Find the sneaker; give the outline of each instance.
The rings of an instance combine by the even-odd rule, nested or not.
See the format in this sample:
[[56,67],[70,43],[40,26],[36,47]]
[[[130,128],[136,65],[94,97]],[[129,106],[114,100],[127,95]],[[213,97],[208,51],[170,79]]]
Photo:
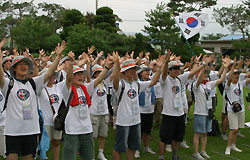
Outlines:
[[241,150],[238,148],[237,148],[235,144],[233,145],[231,145],[231,149],[237,152],[242,152],[242,150]]
[[103,153],[99,153],[98,155],[98,159],[101,160],[107,160],[104,155]]
[[180,160],[179,156],[175,156],[177,157],[172,157],[172,160]]
[[221,134],[222,139],[226,141],[228,140],[228,138],[226,134]]
[[200,153],[201,156],[206,159],[210,159],[211,158],[208,154],[207,156],[207,153],[204,151]]
[[168,152],[172,152],[171,145],[169,144],[167,145],[166,146],[166,151]]
[[231,147],[228,147],[227,145],[225,152],[226,155],[230,155]]
[[156,152],[152,151],[152,149],[148,147],[149,148],[144,148],[144,152],[147,152],[152,154],[156,154]]
[[244,135],[239,131],[237,134],[239,135],[237,136],[244,138],[246,136]]
[[186,143],[186,141],[182,141],[180,144],[181,147],[186,148],[190,148]]
[[136,150],[135,154],[135,158],[140,158],[140,154],[139,150]]
[[192,157],[197,160],[205,160],[198,152],[197,154],[193,154],[193,156]]

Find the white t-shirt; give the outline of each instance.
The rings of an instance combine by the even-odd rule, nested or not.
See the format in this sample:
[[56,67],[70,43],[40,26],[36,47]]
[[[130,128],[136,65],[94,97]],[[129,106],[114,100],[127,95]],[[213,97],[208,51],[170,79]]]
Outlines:
[[90,95],[91,97],[91,101],[90,114],[95,115],[104,115],[108,114],[108,109],[107,98],[107,94],[108,88],[105,88],[111,85],[110,84],[110,77],[109,77],[102,82],[104,83],[101,83],[94,88],[94,92]]
[[[154,104],[151,103],[151,88],[146,88],[145,92],[144,90],[145,94],[145,104],[144,106],[140,106],[140,113],[148,114],[150,113],[154,113]],[[140,93],[141,95],[141,92]]]
[[[183,108],[188,109],[188,105],[186,91],[186,86],[188,83],[188,81],[186,81],[186,83],[181,85],[181,90],[182,98]],[[185,72],[185,74],[189,74],[191,72],[187,71],[189,72]]]
[[[138,124],[141,122],[140,117],[139,99],[138,86],[136,81],[130,82],[132,83],[126,82],[124,79],[125,86],[123,94],[120,102],[118,108],[117,112],[117,116],[116,125],[123,126],[130,126]],[[138,82],[140,86],[140,90],[139,92],[145,91],[149,86],[150,85],[150,81],[143,81],[145,82],[139,81],[141,82]],[[121,92],[122,82],[119,82],[119,87],[118,91],[114,92],[118,99]]]
[[162,114],[172,116],[180,116],[184,114],[182,97],[181,90],[181,82],[183,86],[184,85],[187,84],[188,79],[189,75],[189,72],[178,76],[179,80],[177,78],[173,78],[168,75],[165,81],[162,80],[162,76],[160,79],[161,86],[162,90],[163,102],[163,109]]
[[[75,135],[81,134],[85,134],[93,132],[90,117],[89,109],[85,95],[82,89],[79,87],[80,88],[76,88],[78,96],[79,104],[80,105],[76,106],[73,107],[69,105],[69,110],[66,117],[65,122],[65,130],[66,134]],[[94,81],[89,82],[91,83],[85,84],[85,85],[89,94],[90,95],[91,95],[94,89]],[[62,90],[63,96],[64,101],[67,102],[71,91],[71,89],[67,90],[63,89],[65,90]]]
[[228,98],[230,102],[230,103],[228,101],[227,104],[227,111],[232,111],[232,106],[230,105],[231,102],[231,104],[235,101],[237,101],[241,103],[242,110],[239,112],[244,112],[245,110],[243,95],[243,88],[246,87],[246,80],[242,81],[237,81],[239,82],[235,84],[231,83],[229,87],[228,86],[226,82],[225,89],[225,93],[226,93]]
[[192,83],[193,83],[197,80],[195,76],[191,77],[193,78],[188,79],[188,86],[187,87],[188,91],[191,91],[191,87]]
[[38,96],[40,109],[42,110],[44,118],[44,125],[50,126],[54,126],[54,117],[52,109],[50,103],[49,98],[49,96],[52,103],[54,109],[56,113],[55,112],[55,116],[58,111],[60,103],[61,105],[62,99],[62,90],[66,88],[68,91],[66,84],[66,80],[63,80],[63,81],[53,85],[50,89],[50,87],[46,87],[48,94],[45,89],[45,87]]
[[5,101],[5,99],[0,89],[0,126],[4,126],[5,124],[5,119],[6,113],[5,115],[6,112],[5,111],[2,113],[1,113],[3,110],[4,105]]
[[[212,71],[212,69],[209,75],[209,81],[213,81],[218,80],[218,71]],[[217,93],[217,90],[215,86],[214,90],[213,88],[211,92],[212,97],[215,97]]]
[[[14,79],[14,85],[10,93],[7,104],[6,110],[6,117],[4,135],[14,136],[38,134],[39,132],[40,134],[39,119],[37,108],[38,104],[37,103],[37,98],[35,93],[31,85],[28,81],[24,84],[18,80]],[[36,93],[39,94],[46,84],[44,84],[44,78],[45,74],[33,78],[34,82],[35,80],[36,88]],[[4,86],[3,87],[2,92],[5,98],[7,93],[8,87],[10,80],[7,78],[5,78]],[[25,117],[25,115],[29,114],[30,115],[26,116]],[[31,114],[27,113],[30,112]]]
[[[215,81],[211,81],[206,83],[205,85],[201,83],[198,88],[196,87],[197,81],[193,83],[193,90],[195,98],[194,110],[194,114],[199,115],[203,115],[207,116],[208,114],[208,109],[209,107],[212,108],[212,92],[211,92],[215,87],[216,89],[216,79]],[[207,100],[206,96],[207,93],[208,98],[208,102]],[[207,105],[211,104],[210,105],[210,106]],[[206,94],[205,93],[206,90]]]

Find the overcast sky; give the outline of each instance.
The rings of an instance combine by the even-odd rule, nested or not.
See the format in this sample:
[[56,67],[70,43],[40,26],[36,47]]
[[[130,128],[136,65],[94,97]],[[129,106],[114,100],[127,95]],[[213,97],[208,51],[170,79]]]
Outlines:
[[[106,6],[110,7],[114,10],[114,14],[118,15],[118,16],[124,21],[120,23],[120,27],[123,32],[142,32],[142,30],[147,23],[145,20],[145,11],[149,11],[155,8],[157,3],[163,2],[166,3],[170,0],[164,0],[166,1],[160,0],[98,0],[98,7]],[[95,13],[96,5],[96,0],[35,0],[34,3],[39,3],[44,2],[51,3],[55,3],[59,4],[68,9],[77,9],[84,13],[91,12]],[[214,21],[212,14],[213,13],[212,9],[204,9],[203,12],[209,14],[209,23],[207,27],[201,31],[201,34],[214,33],[225,33],[229,34],[230,32],[225,28],[219,27],[221,26]],[[218,0],[217,4],[214,8],[220,8],[224,6],[227,7],[231,6],[233,4],[241,4],[241,0]]]

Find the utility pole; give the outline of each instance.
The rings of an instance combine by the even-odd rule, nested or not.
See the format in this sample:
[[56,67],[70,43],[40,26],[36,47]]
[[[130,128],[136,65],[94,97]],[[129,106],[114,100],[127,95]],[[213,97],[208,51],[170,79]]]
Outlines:
[[98,8],[98,0],[96,0],[96,12]]

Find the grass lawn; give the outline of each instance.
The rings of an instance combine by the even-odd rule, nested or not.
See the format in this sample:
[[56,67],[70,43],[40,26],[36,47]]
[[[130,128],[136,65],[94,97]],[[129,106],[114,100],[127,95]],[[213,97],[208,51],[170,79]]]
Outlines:
[[[231,151],[231,156],[227,158],[224,154],[227,143],[227,141],[222,140],[220,136],[212,137],[208,137],[207,146],[206,150],[208,154],[209,155],[210,155],[212,160],[228,160],[232,159],[239,160],[237,159],[244,160],[249,160],[250,158],[250,132],[249,134],[250,129],[249,128],[245,128],[241,130],[241,133],[245,135],[245,138],[240,138],[239,136],[236,143],[238,147],[244,151],[242,153],[238,153],[234,151]],[[180,148],[179,153],[181,159],[184,160],[192,159],[193,149],[192,141],[193,135],[193,121],[189,121],[186,126],[186,134],[185,139],[190,147],[189,149]],[[148,153],[145,153],[141,152],[141,157],[140,159],[145,160],[157,160],[159,155],[159,129],[157,129],[153,127],[152,136],[152,137],[150,145],[151,149],[156,152],[156,155],[152,155]],[[105,148],[104,153],[107,159],[110,160],[112,159],[112,152],[114,144],[115,137],[114,136],[114,130],[110,127],[109,131],[109,135],[106,140]],[[221,121],[221,112],[222,98],[220,94],[218,96],[218,103],[216,113],[217,120]],[[246,110],[246,122],[250,122],[250,112],[247,108],[249,104],[245,102]],[[165,159],[170,160],[171,158],[171,153],[167,152],[166,151],[165,158]],[[98,150],[96,140],[95,142],[95,146],[96,158]],[[52,155],[50,150],[48,154],[49,159],[52,159]],[[121,159],[126,159],[125,154],[123,154]],[[246,95],[248,92],[248,88],[244,93]],[[193,117],[192,113],[189,117]],[[141,147],[141,151],[143,150],[143,147]],[[61,151],[60,155],[61,157],[62,153]],[[190,112],[193,113],[193,110]],[[62,146],[61,144],[61,148],[62,150]]]

